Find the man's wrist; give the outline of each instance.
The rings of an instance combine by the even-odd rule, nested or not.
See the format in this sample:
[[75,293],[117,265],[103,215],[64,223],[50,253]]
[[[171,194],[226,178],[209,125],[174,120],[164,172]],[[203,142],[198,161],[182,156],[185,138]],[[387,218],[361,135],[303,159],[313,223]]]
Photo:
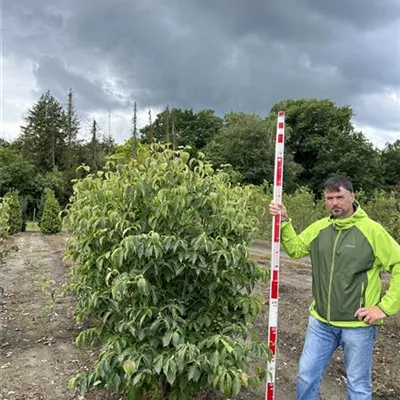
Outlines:
[[380,306],[378,305],[377,307],[384,313],[386,317],[390,317],[389,316],[385,310]]

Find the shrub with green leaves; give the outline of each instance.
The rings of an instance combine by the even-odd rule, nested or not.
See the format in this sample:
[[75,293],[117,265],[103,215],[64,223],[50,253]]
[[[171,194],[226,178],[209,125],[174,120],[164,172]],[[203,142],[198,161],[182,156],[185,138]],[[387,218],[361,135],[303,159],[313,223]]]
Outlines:
[[283,202],[287,208],[288,214],[292,219],[294,228],[299,233],[305,229],[314,222],[329,215],[329,213],[326,208],[323,201],[316,200],[312,191],[306,187],[301,187],[293,193],[289,194],[284,194],[283,198]]
[[5,194],[3,201],[8,204],[9,211],[8,212],[8,220],[9,232],[11,235],[22,231],[23,217],[19,197],[19,192],[15,190],[11,190]]
[[8,238],[9,234],[9,229],[10,231],[8,220],[9,222],[9,214],[10,210],[9,205],[6,199],[4,199],[4,198],[0,200],[0,239],[4,239]]
[[60,218],[59,219],[60,210],[61,212],[59,203],[51,189],[47,188],[45,191],[45,197],[42,214],[39,225],[41,232],[47,234],[54,234],[60,232],[62,227],[62,222]]
[[88,176],[75,184],[72,202],[65,211],[67,225],[72,235],[68,245],[69,256],[75,263],[65,294],[76,294],[77,301],[76,314],[78,322],[91,321],[91,328],[82,331],[76,342],[100,346],[100,352],[92,370],[78,374],[69,382],[72,388],[81,388],[82,394],[94,387],[103,387],[126,395],[128,399],[139,399],[152,393],[159,393],[163,399],[189,399],[190,395],[204,388],[217,388],[229,396],[236,395],[242,387],[257,385],[265,378],[268,353],[264,338],[258,337],[253,324],[255,317],[262,311],[263,299],[252,294],[256,281],[268,281],[268,272],[248,258],[248,245],[253,239],[256,221],[251,212],[251,192],[250,188],[230,187],[228,174],[214,171],[200,155],[196,161],[185,151],[174,151],[158,148],[152,151],[140,151],[136,159],[123,165],[115,165],[110,161],[105,170]]
[[400,243],[400,211],[399,200],[396,196],[396,191],[387,192],[380,190],[375,190],[368,199],[362,191],[357,197],[360,199],[361,204],[370,217],[383,225],[394,238],[394,239]]
[[[301,187],[292,193],[283,193],[282,203],[286,206],[289,215],[297,232],[301,232],[312,223],[319,219],[329,215],[324,205],[324,201],[316,200],[314,195],[310,189],[306,187]],[[258,218],[257,233],[258,237],[270,241],[272,232],[272,218],[268,210],[268,206],[273,198],[273,188],[266,183],[264,185],[253,188],[253,209],[254,215]]]
[[257,221],[257,225],[256,236],[267,240],[271,240],[272,226],[272,218],[268,210],[268,207],[273,198],[272,189],[265,181],[263,185],[254,186],[250,186],[252,190],[252,199],[251,201],[253,214]]
[[[5,249],[5,244],[6,240],[9,236],[9,227],[8,223],[9,217],[9,213],[10,209],[7,200],[3,199],[0,199],[0,267],[4,264],[4,259],[7,254],[7,249]],[[0,286],[0,295],[2,295],[4,291],[3,287]]]

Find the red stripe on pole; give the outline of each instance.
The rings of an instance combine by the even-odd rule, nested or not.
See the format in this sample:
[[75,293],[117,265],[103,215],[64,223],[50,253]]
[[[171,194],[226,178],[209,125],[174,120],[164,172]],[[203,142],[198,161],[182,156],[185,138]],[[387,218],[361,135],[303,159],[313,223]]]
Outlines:
[[270,335],[269,348],[272,354],[275,355],[276,351],[276,328],[272,327],[271,327],[269,331]]
[[278,283],[279,282],[275,281],[271,283],[271,299],[278,299]]
[[273,271],[273,275],[272,277],[273,281],[278,281],[279,276],[279,272],[277,269]]
[[284,112],[282,111],[281,110],[278,114],[278,117],[283,117],[284,116]]
[[283,129],[284,127],[284,123],[283,122],[279,122],[278,125],[278,129]]
[[284,139],[284,135],[282,134],[278,134],[278,143],[283,143]]
[[274,218],[274,242],[278,243],[280,239],[280,216],[278,215],[277,214]]
[[267,387],[267,399],[273,399],[274,397],[274,385],[271,383],[269,383]]
[[278,157],[277,162],[277,180],[276,184],[277,186],[281,186],[282,184],[283,161],[282,157]]

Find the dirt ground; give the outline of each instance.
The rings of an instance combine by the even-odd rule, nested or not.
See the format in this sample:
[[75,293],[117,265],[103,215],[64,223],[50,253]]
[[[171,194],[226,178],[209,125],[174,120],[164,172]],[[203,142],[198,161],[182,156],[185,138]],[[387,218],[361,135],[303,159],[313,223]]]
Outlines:
[[[68,268],[62,261],[66,238],[65,234],[46,236],[34,231],[21,233],[13,237],[12,242],[20,249],[9,255],[4,266],[0,270],[0,285],[6,290],[0,300],[0,400],[83,400],[84,398],[68,390],[67,381],[80,370],[87,368],[93,360],[93,352],[75,347],[74,340],[81,328],[75,324],[72,312],[74,300],[58,297],[54,303],[51,296],[52,289],[61,286],[67,279]],[[295,379],[308,316],[311,278],[309,265],[305,262],[295,262],[285,259],[281,269],[278,336],[277,400],[295,399]],[[385,326],[380,329],[374,353],[374,399],[400,399],[400,380],[398,371],[400,364],[400,317],[388,319]],[[322,385],[321,398],[327,400],[345,399],[345,375],[341,351],[337,351],[330,364]],[[267,246],[259,241],[252,249],[252,257],[268,266]],[[122,400],[121,396],[98,391],[84,397],[89,400]],[[264,400],[264,386],[257,391],[240,393],[239,399]],[[258,329],[267,339],[268,306],[265,306],[265,313],[257,322]],[[217,394],[205,395],[204,399],[224,399]],[[257,292],[266,293],[266,287],[258,287]]]

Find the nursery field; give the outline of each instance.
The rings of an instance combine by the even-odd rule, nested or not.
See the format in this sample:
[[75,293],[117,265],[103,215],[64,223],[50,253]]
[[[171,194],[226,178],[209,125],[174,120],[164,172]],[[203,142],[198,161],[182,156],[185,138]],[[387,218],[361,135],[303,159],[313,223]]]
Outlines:
[[[69,266],[62,262],[67,237],[65,233],[48,236],[29,230],[11,237],[11,243],[19,248],[10,254],[0,272],[0,280],[5,292],[0,299],[0,400],[119,400],[123,397],[115,393],[93,392],[83,397],[68,390],[67,382],[75,373],[90,366],[95,357],[94,350],[78,348],[73,342],[82,327],[76,325],[73,316],[74,299],[55,297],[54,303],[51,295],[53,288],[59,287],[66,281]],[[308,316],[307,310],[310,299],[311,273],[307,261],[297,262],[284,258],[282,267],[279,316],[279,349],[277,373],[278,400],[288,400],[295,398],[295,377]],[[374,399],[400,399],[400,381],[398,377],[398,367],[400,363],[400,318],[388,319],[385,326],[380,330],[374,353]],[[323,383],[321,398],[326,400],[345,399],[345,380],[342,355],[339,350],[331,362]],[[251,256],[262,264],[269,266],[267,243],[259,241],[252,246]],[[255,392],[243,392],[236,398],[250,400],[264,400],[264,387]],[[257,329],[267,338],[268,305],[264,314],[257,322]],[[202,393],[197,399],[225,399],[217,393]],[[265,294],[266,286],[258,286],[256,290]]]

